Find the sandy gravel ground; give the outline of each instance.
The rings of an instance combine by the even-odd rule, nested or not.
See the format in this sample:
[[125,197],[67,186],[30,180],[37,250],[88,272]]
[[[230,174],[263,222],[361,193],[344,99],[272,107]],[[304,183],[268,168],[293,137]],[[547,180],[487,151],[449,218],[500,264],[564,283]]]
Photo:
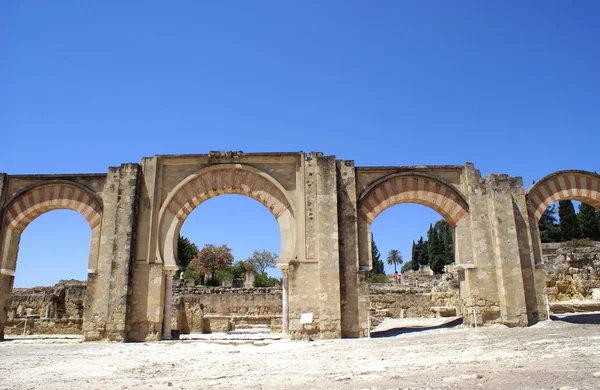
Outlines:
[[[231,388],[258,389],[512,389],[600,389],[600,313],[582,315],[561,316],[561,320],[544,322],[528,328],[511,329],[501,326],[471,329],[460,326],[449,328],[439,327],[439,321],[387,320],[377,328],[387,331],[387,337],[346,340],[332,340],[305,342],[262,339],[260,335],[251,335],[253,339],[239,340],[239,335],[212,335],[205,340],[191,340],[149,343],[84,343],[74,338],[15,338],[0,344],[0,389],[227,389]],[[415,331],[418,324],[430,326],[427,330]]]

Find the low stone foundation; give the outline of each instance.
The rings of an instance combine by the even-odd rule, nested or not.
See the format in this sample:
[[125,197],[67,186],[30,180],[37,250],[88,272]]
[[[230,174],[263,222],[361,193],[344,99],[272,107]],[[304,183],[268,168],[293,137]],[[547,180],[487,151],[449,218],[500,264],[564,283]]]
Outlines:
[[[52,319],[25,318],[21,319],[17,319],[7,322],[5,326],[5,334],[8,335],[24,335],[22,334],[30,335],[37,334],[35,335],[45,334],[43,335],[59,334],[80,335],[82,332],[83,319],[79,318],[80,319]],[[27,321],[27,325],[25,328],[25,321]]]
[[224,332],[239,329],[260,327],[267,328],[277,333],[282,331],[282,290],[278,288],[238,288],[218,287],[186,286],[183,282],[177,281],[174,284],[174,297],[172,329],[177,334]]
[[411,274],[410,278],[404,279],[410,284],[373,284],[369,285],[370,315],[371,329],[379,324],[385,317],[396,318],[413,318],[417,317],[424,318],[458,316],[461,311],[458,284],[455,273],[433,276],[428,274],[415,272]]
[[62,280],[55,285],[49,287],[13,288],[10,305],[7,312],[7,321],[5,327],[5,333],[9,335],[23,334],[25,324],[27,320],[27,334],[81,334],[82,330],[84,303],[86,291],[86,281]]

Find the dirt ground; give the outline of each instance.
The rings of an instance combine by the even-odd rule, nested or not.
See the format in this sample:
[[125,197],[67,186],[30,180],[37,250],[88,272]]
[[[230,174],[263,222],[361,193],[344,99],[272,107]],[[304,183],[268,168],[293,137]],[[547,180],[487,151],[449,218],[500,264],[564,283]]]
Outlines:
[[600,389],[600,313],[555,316],[553,321],[547,321],[528,328],[509,328],[496,326],[474,329],[460,326],[444,327],[439,321],[385,320],[370,339],[307,341],[272,340],[259,335],[219,335],[201,336],[202,340],[185,340],[150,343],[84,343],[74,337],[17,337],[0,344],[0,389],[199,389],[203,388],[286,389],[512,389]]

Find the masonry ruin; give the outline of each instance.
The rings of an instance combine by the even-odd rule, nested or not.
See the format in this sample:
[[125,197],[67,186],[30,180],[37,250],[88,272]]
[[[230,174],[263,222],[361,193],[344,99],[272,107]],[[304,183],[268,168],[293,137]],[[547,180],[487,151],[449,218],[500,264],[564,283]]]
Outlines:
[[[600,208],[600,176],[586,171],[559,171],[543,178],[527,191],[520,178],[494,174],[483,177],[473,164],[446,166],[355,167],[352,160],[340,160],[318,152],[274,153],[211,152],[199,155],[159,155],[142,159],[141,164],[130,163],[110,168],[106,174],[22,175],[0,174],[0,308],[0,338],[4,337],[21,233],[34,218],[52,209],[70,209],[79,212],[89,223],[91,236],[87,286],[81,327],[86,340],[145,341],[171,338],[174,318],[173,275],[177,269],[176,248],[179,231],[187,216],[203,201],[222,194],[242,194],[259,201],[271,211],[280,228],[281,244],[278,267],[282,270],[281,311],[281,330],[292,339],[366,337],[370,308],[370,296],[367,275],[371,263],[370,224],[383,210],[400,203],[419,203],[430,207],[440,213],[454,229],[455,259],[459,290],[457,311],[467,325],[497,323],[513,326],[526,326],[547,318],[546,289],[542,248],[536,224],[544,210],[553,202],[564,199],[576,199]],[[311,323],[300,321],[303,313],[312,313]]]

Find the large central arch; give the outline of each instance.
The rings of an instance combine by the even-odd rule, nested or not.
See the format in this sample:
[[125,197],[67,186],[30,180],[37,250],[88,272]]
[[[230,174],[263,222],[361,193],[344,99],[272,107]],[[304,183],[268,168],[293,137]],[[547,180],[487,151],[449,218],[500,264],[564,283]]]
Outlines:
[[216,196],[226,194],[239,194],[248,196],[260,202],[269,209],[277,221],[280,228],[281,235],[280,266],[284,266],[294,257],[296,230],[296,226],[292,200],[287,197],[285,189],[271,176],[255,168],[240,164],[221,164],[202,169],[196,173],[189,176],[181,182],[171,191],[163,204],[159,213],[160,238],[157,253],[157,260],[163,264],[165,268],[176,269],[176,243],[182,224],[190,213],[202,202]]

